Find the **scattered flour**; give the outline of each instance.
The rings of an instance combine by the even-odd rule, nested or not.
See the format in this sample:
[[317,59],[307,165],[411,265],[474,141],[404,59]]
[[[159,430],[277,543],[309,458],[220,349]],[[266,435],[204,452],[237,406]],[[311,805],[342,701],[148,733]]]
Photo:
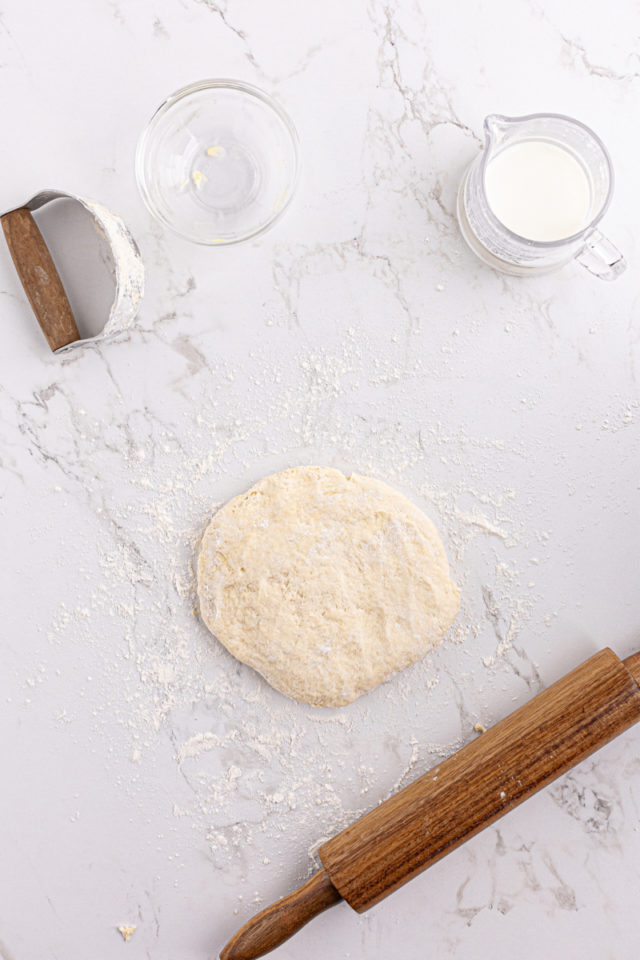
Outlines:
[[[87,572],[88,593],[76,604],[60,604],[47,635],[51,645],[90,645],[102,662],[102,676],[95,678],[94,739],[101,744],[107,718],[118,723],[129,748],[131,779],[119,768],[122,785],[134,801],[140,780],[163,745],[169,742],[178,774],[174,791],[167,787],[168,816],[191,822],[216,870],[242,869],[246,849],[261,862],[312,847],[400,788],[472,737],[477,714],[489,717],[492,709],[482,684],[471,684],[469,708],[460,708],[458,686],[471,671],[521,677],[523,652],[514,648],[531,606],[531,595],[512,557],[512,547],[524,538],[524,513],[513,490],[500,488],[493,457],[522,457],[517,440],[509,451],[499,441],[445,432],[439,423],[400,425],[403,399],[396,362],[378,356],[374,347],[348,329],[340,350],[303,352],[279,393],[263,404],[264,387],[282,376],[278,360],[252,358],[249,372],[238,378],[222,358],[188,405],[194,413],[178,428],[125,406],[106,430],[88,414],[82,417],[85,437],[95,437],[88,468],[96,477],[115,477],[114,483],[95,483],[87,492],[89,506],[100,524],[97,540],[101,580]],[[462,588],[462,609],[442,648],[349,707],[338,710],[309,709],[280,695],[216,643],[199,620],[194,569],[200,537],[216,507],[266,473],[300,463],[320,463],[381,478],[412,497],[432,517],[446,545],[454,579]],[[371,407],[366,419],[357,413],[361,388],[373,379],[387,391],[379,408]],[[402,377],[424,377],[420,359],[408,359]],[[56,716],[73,731],[73,712],[67,703]],[[67,464],[69,482],[83,483],[84,473]],[[126,477],[126,496],[117,494],[122,477]]]

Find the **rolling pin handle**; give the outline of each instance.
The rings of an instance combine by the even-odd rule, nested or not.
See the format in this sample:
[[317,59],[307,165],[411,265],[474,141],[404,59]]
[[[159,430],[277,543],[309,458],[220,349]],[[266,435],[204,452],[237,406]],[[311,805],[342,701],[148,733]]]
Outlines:
[[5,214],[0,218],[9,250],[19,277],[33,311],[52,351],[60,348],[81,338],[63,285],[45,241],[30,210],[22,207]]
[[269,906],[252,918],[236,933],[219,954],[219,960],[253,960],[275,949],[292,936],[303,926],[320,913],[339,902],[342,898],[329,879],[328,875],[324,869],[320,869],[307,882],[287,896]]
[[640,652],[638,652],[626,658],[623,662],[624,665],[635,681],[640,688]]

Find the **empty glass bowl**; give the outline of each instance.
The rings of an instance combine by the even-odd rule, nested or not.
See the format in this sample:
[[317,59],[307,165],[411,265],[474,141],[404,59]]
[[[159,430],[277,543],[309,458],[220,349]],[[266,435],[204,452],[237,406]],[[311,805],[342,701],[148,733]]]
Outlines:
[[214,245],[235,243],[256,236],[270,227],[283,213],[292,199],[298,176],[298,139],[293,123],[283,109],[270,97],[254,86],[232,80],[206,80],[185,87],[173,94],[158,108],[140,137],[136,155],[136,177],[141,194],[150,212],[162,223],[184,238],[202,244]]

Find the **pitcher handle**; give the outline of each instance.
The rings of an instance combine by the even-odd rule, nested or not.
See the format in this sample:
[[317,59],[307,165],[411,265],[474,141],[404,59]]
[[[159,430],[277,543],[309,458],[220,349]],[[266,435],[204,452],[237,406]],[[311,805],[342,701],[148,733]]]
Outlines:
[[575,257],[589,272],[601,279],[610,281],[615,279],[626,270],[626,262],[622,254],[605,236],[598,231],[594,231],[587,239],[584,246]]

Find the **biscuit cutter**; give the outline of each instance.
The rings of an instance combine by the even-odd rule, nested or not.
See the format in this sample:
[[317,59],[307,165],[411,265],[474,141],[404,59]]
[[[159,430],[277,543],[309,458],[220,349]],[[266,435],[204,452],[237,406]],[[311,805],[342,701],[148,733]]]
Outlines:
[[[7,243],[18,275],[34,313],[52,351],[57,353],[90,343],[103,341],[132,326],[144,291],[144,267],[138,247],[122,219],[101,204],[89,199],[57,189],[46,189],[34,195],[26,203],[3,214],[0,218]],[[59,199],[68,199],[80,203],[93,217],[96,227],[110,246],[115,268],[115,296],[106,322],[101,332],[91,337],[81,337],[61,279],[45,241],[32,213],[48,203]]]

